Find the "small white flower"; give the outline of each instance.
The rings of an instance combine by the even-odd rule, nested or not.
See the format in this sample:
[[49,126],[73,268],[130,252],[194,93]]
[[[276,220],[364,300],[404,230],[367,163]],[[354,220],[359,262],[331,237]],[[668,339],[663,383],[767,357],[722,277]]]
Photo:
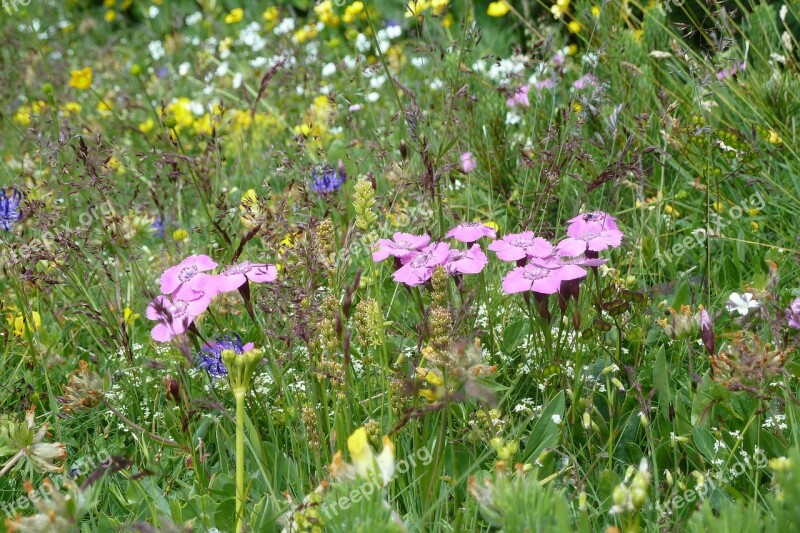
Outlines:
[[148,18],[153,19],[159,14],[159,8],[156,6],[150,6],[149,10],[148,11]]
[[334,63],[330,62],[326,64],[322,67],[321,74],[324,77],[328,77],[336,73],[336,66]]
[[181,77],[186,76],[189,72],[191,68],[191,64],[188,62],[184,62],[179,65],[178,72]]
[[747,292],[741,295],[735,292],[733,292],[729,297],[726,307],[730,312],[736,311],[742,316],[748,315],[750,309],[755,309],[759,307],[759,304],[751,293]]
[[435,78],[429,85],[432,90],[438,90],[442,89],[443,85],[443,81],[439,78]]
[[232,82],[232,87],[235,89],[239,89],[241,86],[243,82],[243,77],[242,73],[237,72],[234,76]]
[[186,17],[185,22],[188,25],[193,25],[197,23],[202,20],[203,16],[202,12],[198,11]]
[[521,116],[516,113],[512,111],[508,111],[506,117],[506,124],[509,125],[513,125],[519,123],[521,120]]
[[377,92],[371,92],[366,95],[366,100],[369,102],[375,102],[380,98],[380,94]]
[[560,415],[556,414],[555,414],[553,415],[552,415],[551,419],[554,424],[558,425],[561,423],[562,419]]

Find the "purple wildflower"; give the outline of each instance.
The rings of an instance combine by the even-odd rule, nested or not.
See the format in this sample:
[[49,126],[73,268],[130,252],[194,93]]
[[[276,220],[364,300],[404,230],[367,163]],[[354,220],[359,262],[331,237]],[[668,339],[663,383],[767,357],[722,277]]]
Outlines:
[[236,332],[231,335],[221,336],[205,344],[198,353],[195,360],[196,366],[204,370],[210,375],[212,379],[217,379],[226,376],[228,372],[222,361],[222,352],[228,349],[233,350],[238,356],[253,349],[255,345],[252,343],[242,344],[242,339]]
[[310,186],[311,190],[320,195],[327,195],[338,191],[346,181],[346,175],[343,163],[339,160],[338,168],[326,167],[319,174],[316,170],[312,171],[312,176]]

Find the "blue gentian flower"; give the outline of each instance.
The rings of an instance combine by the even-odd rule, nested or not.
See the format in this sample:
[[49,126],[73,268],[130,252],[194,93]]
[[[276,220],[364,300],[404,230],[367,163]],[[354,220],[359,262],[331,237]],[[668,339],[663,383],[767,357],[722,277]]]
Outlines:
[[198,353],[196,357],[196,366],[205,370],[211,377],[215,379],[223,377],[228,374],[227,370],[222,361],[222,352],[228,349],[233,350],[236,354],[240,355],[253,349],[253,343],[248,343],[243,345],[241,337],[234,332],[232,335],[227,335],[221,336],[207,343]]
[[18,190],[12,188],[7,191],[6,189],[0,189],[0,225],[5,231],[10,231],[14,223],[20,220],[22,215],[20,207],[22,196]]
[[318,194],[323,195],[334,193],[340,189],[346,180],[346,175],[344,167],[340,160],[337,168],[328,167],[323,169],[318,173],[315,169],[312,173],[310,188]]

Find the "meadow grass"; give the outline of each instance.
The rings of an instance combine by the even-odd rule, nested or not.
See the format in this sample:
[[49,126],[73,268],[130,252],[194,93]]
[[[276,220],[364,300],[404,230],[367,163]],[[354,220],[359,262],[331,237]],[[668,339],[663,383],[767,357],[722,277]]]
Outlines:
[[[704,3],[619,2],[303,2],[53,2],[3,3],[0,168],[1,363],[0,504],[9,531],[769,531],[800,526],[795,497],[800,490],[796,348],[800,329],[799,232],[800,195],[798,5],[736,0],[711,9]],[[498,250],[505,235],[531,231],[553,255],[528,251],[511,260]],[[562,258],[578,237],[591,244],[567,268]],[[397,232],[430,238],[417,246],[385,242]],[[485,234],[477,240],[458,236],[477,228]],[[447,247],[470,254],[435,256]]]

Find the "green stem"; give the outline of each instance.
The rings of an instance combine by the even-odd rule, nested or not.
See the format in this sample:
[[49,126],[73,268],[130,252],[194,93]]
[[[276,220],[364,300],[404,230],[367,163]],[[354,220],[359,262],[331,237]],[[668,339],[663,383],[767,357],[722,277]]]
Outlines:
[[235,392],[236,406],[236,526],[235,531],[238,533],[244,531],[243,523],[245,494],[244,479],[245,470],[244,459],[244,427],[245,405],[245,391]]

